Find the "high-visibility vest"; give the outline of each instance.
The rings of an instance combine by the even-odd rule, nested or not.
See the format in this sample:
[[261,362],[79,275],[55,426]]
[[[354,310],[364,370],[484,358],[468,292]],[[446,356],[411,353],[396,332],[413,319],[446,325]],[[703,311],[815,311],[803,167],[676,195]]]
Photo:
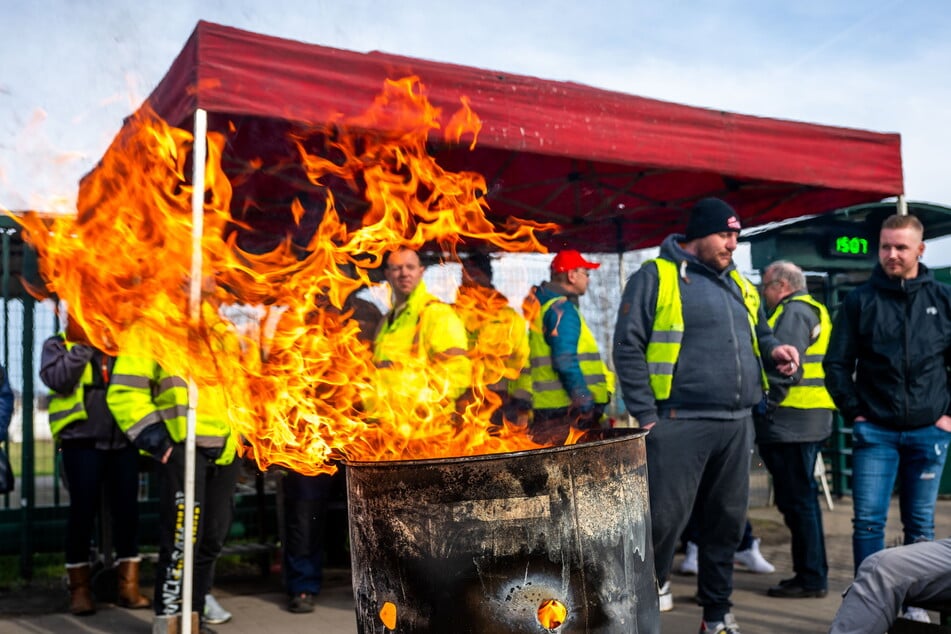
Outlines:
[[[651,333],[646,350],[646,357],[650,384],[656,400],[665,400],[670,397],[674,374],[680,353],[684,329],[683,308],[680,293],[678,265],[674,262],[663,258],[653,259],[658,273],[658,288],[654,319]],[[763,389],[767,389],[767,379],[762,367],[756,329],[759,314],[760,298],[755,286],[734,269],[730,272],[730,276],[741,290],[743,302],[747,309],[747,315],[753,351],[760,365]]]
[[807,347],[801,360],[803,375],[799,383],[790,387],[786,396],[779,406],[800,409],[835,409],[835,405],[825,386],[825,377],[822,362],[827,351],[832,329],[832,323],[826,307],[806,293],[805,295],[794,296],[780,303],[768,321],[771,327],[775,326],[788,301],[801,301],[816,309],[820,320],[818,337]]
[[[88,419],[84,401],[86,385],[93,385],[93,371],[90,363],[86,363],[81,377],[74,390],[66,396],[52,390],[48,408],[48,414],[51,433],[55,439],[70,423]],[[76,344],[62,337],[67,350],[68,351]]]
[[473,384],[485,384],[488,389],[528,401],[531,397],[529,392],[520,388],[519,379],[523,374],[528,375],[530,371],[529,361],[530,355],[527,324],[524,318],[511,307],[506,297],[494,288],[462,285],[458,290],[454,308],[464,325],[468,336],[469,352],[473,367]]
[[[131,356],[119,356],[116,361],[107,395],[107,402],[120,428],[133,442],[144,429],[155,423],[164,424],[172,440],[177,443],[185,441],[188,404],[188,388],[184,379],[167,373],[157,362],[146,358]],[[200,448],[221,449],[216,464],[223,465],[231,463],[235,455],[236,440],[227,422],[219,413],[225,405],[208,390],[200,390],[198,399],[199,405],[196,415],[196,446]]]
[[432,373],[434,377],[444,375],[448,382],[448,396],[454,399],[458,398],[471,386],[471,363],[467,355],[467,335],[463,323],[449,305],[440,301],[426,290],[424,283],[420,282],[407,299],[406,304],[397,315],[388,314],[382,321],[374,341],[373,363],[381,370],[380,376],[383,381],[399,383],[406,381],[406,376],[402,376],[399,368],[424,362],[438,364],[444,372]]
[[[533,318],[533,323],[529,333],[529,340],[531,364],[531,388],[533,409],[555,409],[569,407],[572,402],[552,364],[552,351],[544,336],[544,316],[550,310],[559,310],[558,305],[570,301],[565,297],[556,297],[545,303]],[[576,351],[581,372],[596,404],[605,404],[609,402],[614,383],[613,375],[601,358],[596,339],[579,310],[580,330]]]

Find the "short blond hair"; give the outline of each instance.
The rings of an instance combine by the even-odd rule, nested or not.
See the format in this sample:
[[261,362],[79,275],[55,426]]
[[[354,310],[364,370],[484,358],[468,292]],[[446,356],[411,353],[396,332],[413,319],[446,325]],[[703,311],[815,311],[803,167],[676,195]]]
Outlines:
[[893,214],[885,219],[882,224],[881,229],[897,229],[910,228],[914,230],[923,237],[924,229],[923,225],[916,215],[907,214],[903,215],[897,214]]

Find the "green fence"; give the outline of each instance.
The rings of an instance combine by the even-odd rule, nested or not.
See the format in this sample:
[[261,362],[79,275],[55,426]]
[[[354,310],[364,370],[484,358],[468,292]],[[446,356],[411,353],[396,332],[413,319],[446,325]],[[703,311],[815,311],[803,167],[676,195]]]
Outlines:
[[[22,241],[16,224],[8,217],[0,216],[0,290],[2,294],[2,357],[16,400],[9,438],[4,447],[10,457],[17,479],[15,492],[0,496],[0,555],[19,556],[19,577],[32,579],[34,553],[62,552],[65,540],[68,493],[60,476],[60,467],[55,444],[49,435],[46,414],[47,391],[38,378],[40,347],[43,341],[60,330],[52,303],[37,301],[24,290],[22,279],[37,281],[36,255]],[[276,485],[248,465],[235,496],[235,516],[231,531],[231,540],[272,544],[278,540]],[[140,476],[140,541],[144,551],[156,548],[157,494],[149,460],[143,458]],[[108,540],[108,526],[100,526],[92,550],[101,549]]]

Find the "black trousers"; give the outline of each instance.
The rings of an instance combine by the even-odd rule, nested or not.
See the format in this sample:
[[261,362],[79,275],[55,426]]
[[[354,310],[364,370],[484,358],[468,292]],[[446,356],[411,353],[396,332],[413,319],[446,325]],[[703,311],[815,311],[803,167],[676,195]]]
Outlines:
[[285,586],[289,595],[296,595],[301,593],[318,594],[322,588],[327,514],[327,507],[334,479],[342,474],[307,476],[289,471],[283,482],[284,530],[283,569]]
[[698,564],[698,596],[706,622],[720,621],[730,609],[733,584],[733,559],[743,533],[747,516],[750,465],[753,443],[752,416],[734,420],[660,418],[646,437],[650,505],[656,576],[661,585],[669,579],[675,549],[693,511],[696,515],[699,551]]
[[800,443],[773,443],[760,445],[760,455],[772,477],[775,501],[791,534],[793,568],[797,581],[804,587],[811,590],[826,589],[828,571],[821,508],[818,497],[819,491],[814,475],[815,463],[823,442],[804,442]]
[[[191,610],[203,614],[205,594],[210,591],[213,580],[215,562],[221,551],[232,521],[234,492],[241,464],[237,459],[228,465],[219,466],[196,450],[194,529],[194,562],[192,604]],[[184,530],[185,518],[184,445],[177,444],[167,464],[158,464],[159,484],[159,552],[155,584],[154,608],[157,615],[169,615],[182,613]]]
[[99,514],[101,494],[105,494],[111,517],[115,554],[118,559],[138,557],[138,451],[131,445],[121,449],[109,450],[96,449],[89,443],[64,441],[62,445],[63,466],[68,484],[70,500],[68,515],[65,554],[67,564],[89,563],[90,547],[95,517]]

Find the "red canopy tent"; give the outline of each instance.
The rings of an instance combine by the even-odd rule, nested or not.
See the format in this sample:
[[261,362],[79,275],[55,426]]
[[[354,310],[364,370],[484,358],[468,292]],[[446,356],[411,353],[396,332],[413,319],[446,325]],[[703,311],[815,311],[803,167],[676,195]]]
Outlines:
[[279,232],[291,197],[307,193],[308,185],[301,172],[250,173],[247,159],[294,154],[281,132],[289,126],[328,122],[335,116],[363,113],[387,79],[418,75],[431,102],[449,112],[458,109],[460,96],[466,96],[484,124],[475,150],[432,142],[432,150],[443,167],[476,171],[486,176],[491,217],[502,219],[509,216],[562,224],[564,230],[543,240],[552,249],[569,244],[585,252],[617,252],[652,246],[683,226],[685,210],[698,198],[715,194],[735,205],[747,227],[901,195],[903,183],[899,135],[748,116],[669,103],[580,85],[374,52],[363,54],[271,37],[200,21],[188,42],[147,102],[168,123],[186,128],[197,108],[207,110],[209,129],[234,130],[224,160],[228,175],[241,173],[232,209],[257,216],[243,218],[261,230]]

